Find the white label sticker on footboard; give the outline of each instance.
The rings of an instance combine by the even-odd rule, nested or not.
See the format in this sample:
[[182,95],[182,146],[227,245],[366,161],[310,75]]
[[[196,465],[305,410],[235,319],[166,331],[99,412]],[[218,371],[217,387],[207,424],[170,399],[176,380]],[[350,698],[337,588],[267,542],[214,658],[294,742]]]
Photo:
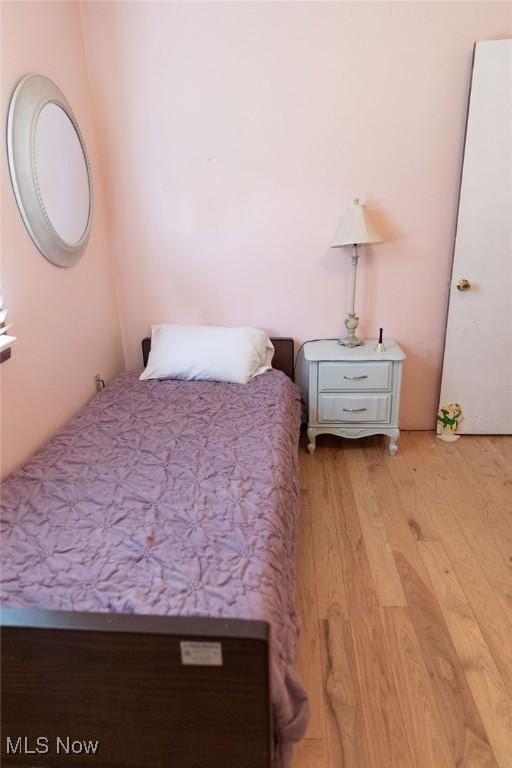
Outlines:
[[193,665],[220,666],[223,664],[222,655],[222,648],[221,643],[215,642],[185,641],[180,641],[181,655],[181,660],[183,665]]

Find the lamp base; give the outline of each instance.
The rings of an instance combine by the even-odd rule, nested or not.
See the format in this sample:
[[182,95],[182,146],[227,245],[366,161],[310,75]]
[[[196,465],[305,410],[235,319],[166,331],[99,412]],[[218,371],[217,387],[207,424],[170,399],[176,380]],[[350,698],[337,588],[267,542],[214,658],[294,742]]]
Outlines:
[[344,323],[348,334],[344,338],[340,338],[338,342],[341,345],[352,348],[357,346],[364,345],[364,341],[359,339],[355,334],[359,323],[359,318],[356,313],[353,311],[348,313]]
[[338,340],[338,344],[351,348],[364,345],[365,343],[364,341],[358,338],[354,334],[353,336],[347,335],[347,336]]

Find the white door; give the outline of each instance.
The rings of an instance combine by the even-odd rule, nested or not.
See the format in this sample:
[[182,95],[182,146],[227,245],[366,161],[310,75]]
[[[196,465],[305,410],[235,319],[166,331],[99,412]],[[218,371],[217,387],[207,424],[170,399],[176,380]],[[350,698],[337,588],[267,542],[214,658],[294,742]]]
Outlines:
[[464,418],[458,432],[473,434],[512,434],[512,39],[476,43],[465,148],[447,327],[440,400],[442,404],[455,402],[461,405]]

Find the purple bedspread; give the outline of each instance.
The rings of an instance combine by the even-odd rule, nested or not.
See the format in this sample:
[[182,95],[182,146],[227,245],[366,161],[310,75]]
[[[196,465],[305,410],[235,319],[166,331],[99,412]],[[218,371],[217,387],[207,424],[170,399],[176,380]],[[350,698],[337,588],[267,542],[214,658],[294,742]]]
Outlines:
[[274,714],[281,763],[290,763],[291,743],[301,738],[308,720],[308,701],[294,668],[297,622],[294,604],[295,549],[298,508],[297,457],[300,411],[298,390],[282,372],[270,371],[243,385],[211,382],[139,381],[136,371],[119,376],[66,427],[2,485],[2,525],[3,557],[1,596],[3,605],[69,610],[233,617],[268,620],[272,626],[272,682]]

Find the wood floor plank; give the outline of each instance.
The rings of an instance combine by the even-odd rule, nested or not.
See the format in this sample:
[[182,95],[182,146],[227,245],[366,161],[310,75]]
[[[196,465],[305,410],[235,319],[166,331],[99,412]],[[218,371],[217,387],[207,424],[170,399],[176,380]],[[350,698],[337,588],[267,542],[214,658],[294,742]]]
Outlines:
[[[441,442],[428,433],[418,433],[415,438],[421,445],[424,452],[428,452],[431,461],[438,471],[437,478],[438,486],[449,504],[490,583],[494,588],[510,621],[512,622],[512,569],[506,557],[500,557],[500,552],[487,521],[483,520],[480,513],[482,505],[478,488],[473,479],[474,475],[468,469],[454,445]],[[512,522],[503,517],[500,532],[512,535]],[[464,442],[473,442],[469,437]]]
[[512,768],[512,701],[476,619],[441,543],[437,542],[420,542],[418,545],[428,571],[454,644],[460,657],[464,663],[465,676],[471,689],[499,766],[503,768]]
[[304,448],[304,447],[301,443],[299,446],[299,484],[300,490],[309,490],[309,475],[312,468],[312,464],[308,459],[308,455]]
[[319,619],[324,619],[338,617],[347,618],[347,604],[342,557],[342,551],[339,546],[336,527],[336,519],[338,512],[335,507],[332,495],[332,489],[326,478],[324,456],[323,451],[319,451],[312,456],[308,454],[301,457],[301,468],[309,490],[312,525],[312,539],[316,571],[317,605]]
[[407,523],[406,516],[387,470],[395,458],[379,448],[368,448],[366,452],[370,475],[387,530],[414,627],[430,679],[436,702],[440,712],[442,724],[453,762],[456,766],[475,767],[496,765],[480,718],[463,672],[462,665],[457,655],[434,593],[413,532]]
[[419,460],[423,465],[417,467],[416,480],[421,483],[424,470],[430,472],[435,476],[435,490],[429,489],[429,494],[435,510],[432,515],[442,536],[443,544],[483,632],[485,639],[508,686],[512,691],[512,613],[511,580],[509,568],[495,546],[488,530],[482,525],[478,514],[473,508],[474,499],[466,494],[461,503],[464,490],[458,487],[457,479],[451,476],[449,468],[443,457],[443,443],[430,437],[427,433],[415,433],[414,442],[419,451]]
[[510,485],[512,481],[512,466],[508,458],[503,455],[503,451],[498,451],[489,436],[483,435],[469,436],[471,445],[480,451],[496,469],[505,481]]
[[[479,475],[462,455],[456,444],[449,443],[443,445],[443,456],[452,473],[458,480],[458,484],[465,492],[465,496],[469,496],[471,500],[471,505],[484,527],[492,538],[495,551],[501,552],[503,558],[508,567],[508,574],[509,592],[512,592],[512,517],[508,517],[504,511],[498,507],[488,492]],[[464,438],[464,442],[469,442],[468,438]],[[512,496],[510,502],[512,507]]]
[[297,649],[297,669],[308,692],[311,715],[306,737],[310,739],[325,739],[325,721],[323,687],[322,668],[316,594],[316,583],[312,539],[309,496],[309,491],[303,490],[301,494],[301,510],[297,559],[297,607],[301,623]]
[[418,573],[405,558],[400,558],[399,565],[402,579],[405,586],[415,630],[423,652],[423,657],[429,673],[444,728],[454,763],[461,768],[496,768],[496,762],[488,741],[485,729],[463,671],[464,663],[459,657],[449,634],[437,600]]
[[328,763],[326,740],[314,739],[308,739],[303,740],[294,747],[293,760],[293,768],[329,768]]
[[493,436],[489,438],[492,444],[497,451],[501,454],[508,465],[512,467],[512,441],[509,436]]
[[330,765],[334,768],[367,768],[369,763],[367,737],[361,698],[361,693],[358,680],[349,621],[340,619],[322,620],[322,639],[323,675],[327,706],[327,740]]
[[378,509],[378,505],[370,481],[362,447],[345,451],[347,466],[357,508],[378,601],[380,606],[405,606],[406,602],[396,565],[387,536],[386,529]]
[[[433,522],[427,507],[419,493],[404,456],[400,452],[393,457],[386,455],[393,460],[386,463],[393,483],[395,491],[400,500],[402,508],[415,539],[420,540],[439,540],[439,534]],[[380,445],[379,449],[384,453],[384,448]]]
[[457,446],[463,454],[467,456],[483,480],[490,479],[500,480],[510,486],[512,468],[509,461],[503,455],[503,451],[498,451],[487,436],[478,436],[464,436],[457,442]]
[[336,519],[340,540],[345,552],[344,563],[351,631],[368,741],[368,768],[403,768],[414,765],[406,735],[392,670],[385,653],[384,634],[378,610],[378,604],[350,476],[345,458],[345,451],[327,448],[323,450],[326,456],[327,476],[335,492],[339,513]]
[[[301,450],[301,483],[305,514],[301,516],[297,600],[304,627],[299,643],[299,663],[311,698],[313,714],[310,736],[296,750],[293,768],[487,768],[512,768],[510,661],[511,625],[503,603],[507,588],[512,511],[509,469],[512,440],[465,436],[455,444],[444,444],[430,435],[403,432],[399,454],[391,458],[376,437],[355,443],[325,438],[312,456]],[[394,572],[406,604],[379,606],[384,593],[375,574]]]
[[[387,537],[391,547],[400,578],[399,559],[406,559],[411,566],[416,570],[427,586],[428,576],[421,557],[415,542],[424,538],[418,536],[418,530],[409,524],[409,513],[404,509],[401,497],[396,491],[396,487],[392,477],[392,467],[395,457],[390,456],[383,446],[373,445],[365,449],[365,456],[368,472],[369,481],[373,489],[379,513],[386,529]],[[406,586],[401,578],[402,587],[407,600]],[[415,493],[420,497],[418,488]]]
[[385,639],[388,655],[391,661],[399,698],[409,741],[413,754],[416,768],[456,768],[456,764],[451,755],[420,646],[412,622],[408,609],[397,607],[380,608],[385,634]]
[[490,497],[508,519],[512,521],[512,465],[502,457],[502,453],[494,449],[491,443],[487,443],[482,439],[470,436],[464,436],[456,444],[456,448],[478,476]]

